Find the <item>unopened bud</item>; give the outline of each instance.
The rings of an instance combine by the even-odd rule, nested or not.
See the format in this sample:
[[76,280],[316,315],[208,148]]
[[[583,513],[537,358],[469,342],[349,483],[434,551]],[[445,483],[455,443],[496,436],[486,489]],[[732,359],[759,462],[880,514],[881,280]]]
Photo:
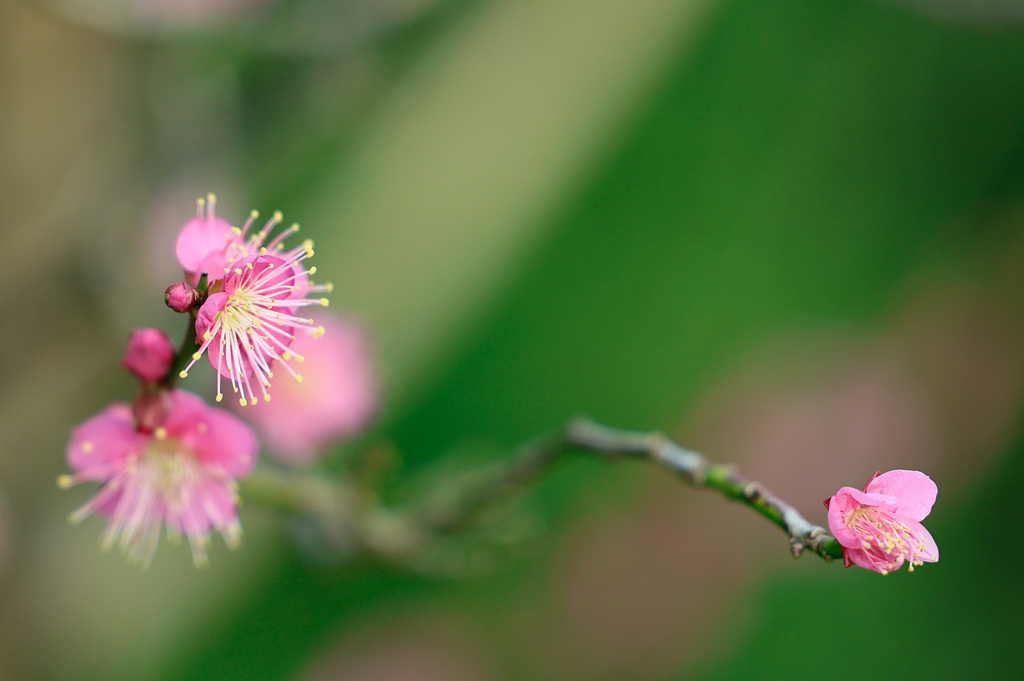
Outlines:
[[197,302],[200,297],[200,293],[185,282],[178,282],[168,287],[165,292],[165,303],[173,310],[180,313],[188,312]]
[[172,343],[165,333],[158,329],[152,328],[136,329],[130,337],[126,351],[122,361],[123,366],[144,381],[156,381],[165,377],[171,368],[175,357],[175,350]]

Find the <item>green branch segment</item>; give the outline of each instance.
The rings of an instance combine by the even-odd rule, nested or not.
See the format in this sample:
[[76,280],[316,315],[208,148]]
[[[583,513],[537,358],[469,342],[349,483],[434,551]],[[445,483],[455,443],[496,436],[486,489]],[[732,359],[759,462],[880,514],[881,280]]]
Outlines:
[[711,464],[701,455],[678,445],[662,433],[620,430],[599,424],[587,418],[578,418],[570,421],[560,432],[526,444],[507,461],[462,482],[453,481],[453,487],[439,490],[414,515],[433,530],[447,530],[456,526],[475,510],[497,496],[535,477],[549,464],[569,452],[596,454],[610,460],[629,458],[645,460],[669,470],[694,487],[712,488],[761,514],[788,534],[792,555],[799,556],[807,549],[828,561],[842,557],[842,550],[837,540],[824,528],[808,521],[794,507],[770,492],[760,484],[743,478],[732,466]]
[[519,490],[542,474],[550,464],[570,453],[598,455],[607,460],[628,458],[644,460],[667,469],[694,487],[712,488],[764,516],[788,534],[791,553],[798,558],[806,549],[828,561],[842,557],[842,548],[826,528],[810,523],[795,508],[757,483],[743,478],[733,466],[711,464],[701,455],[680,446],[660,432],[627,431],[604,426],[586,418],[576,418],[559,431],[525,443],[508,458],[453,475],[410,506],[395,511],[382,505],[372,491],[358,489],[352,481],[334,481],[308,473],[287,473],[261,469],[243,485],[243,494],[249,501],[262,502],[284,511],[305,515],[333,529],[331,535],[345,538],[345,554],[360,551],[404,563],[413,562],[442,536],[454,533],[495,500]]
[[744,479],[733,466],[711,464],[700,454],[681,447],[659,432],[634,432],[615,429],[582,418],[571,421],[566,428],[565,441],[581,450],[601,453],[609,457],[624,456],[645,459],[668,469],[695,487],[706,487],[716,489],[730,499],[740,502],[767,518],[788,534],[793,555],[798,556],[806,549],[828,560],[842,557],[842,550],[837,540],[823,527],[810,523],[792,506],[770,492],[759,483]]

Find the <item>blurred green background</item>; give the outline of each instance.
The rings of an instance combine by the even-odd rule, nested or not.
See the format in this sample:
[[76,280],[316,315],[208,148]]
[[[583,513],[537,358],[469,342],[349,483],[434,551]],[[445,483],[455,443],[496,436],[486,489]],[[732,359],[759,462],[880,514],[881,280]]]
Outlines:
[[[1024,29],[1020,2],[1003,1],[629,0],[102,0],[0,0],[0,182],[3,324],[0,387],[0,679],[281,679],[367,681],[821,678],[895,669],[930,678],[1017,678],[1024,663],[1019,492],[1024,460]],[[162,545],[147,572],[96,549],[100,519],[69,528],[64,518],[92,490],[57,490],[68,429],[114,400],[129,400],[135,387],[118,363],[129,330],[155,324],[178,338],[182,321],[160,304],[163,288],[180,278],[173,255],[174,233],[207,191],[218,192],[220,215],[238,223],[250,209],[281,210],[317,242],[316,266],[336,286],[331,305],[365,322],[373,335],[388,398],[373,436],[400,453],[403,466],[388,478],[394,494],[439,461],[456,467],[485,461],[582,411],[616,427],[662,429],[717,461],[731,461],[822,523],[821,501],[843,485],[861,486],[876,469],[912,468],[929,472],[941,490],[929,524],[942,561],[889,577],[789,555],[783,535],[752,513],[639,464],[565,460],[514,511],[529,536],[460,575],[424,576],[372,562],[311,558],[280,519],[253,504],[242,508],[245,546],[231,553],[216,541],[209,570],[196,571],[185,548]]]

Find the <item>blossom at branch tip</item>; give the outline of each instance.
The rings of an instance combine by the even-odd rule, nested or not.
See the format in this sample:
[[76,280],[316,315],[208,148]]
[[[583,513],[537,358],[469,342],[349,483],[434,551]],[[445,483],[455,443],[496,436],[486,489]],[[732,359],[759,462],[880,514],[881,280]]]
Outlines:
[[241,410],[242,415],[251,421],[261,434],[271,454],[289,464],[306,464],[314,461],[326,445],[337,439],[351,437],[367,426],[376,413],[380,398],[380,391],[373,361],[371,344],[364,329],[354,321],[324,314],[320,319],[326,329],[326,335],[318,341],[306,336],[297,337],[290,349],[293,353],[308,353],[308,359],[304,366],[305,381],[300,385],[287,382],[276,387],[273,400]]
[[926,562],[937,562],[939,555],[934,540],[920,522],[930,513],[937,495],[937,486],[928,476],[918,471],[896,470],[884,473],[876,472],[862,490],[845,487],[824,502],[828,510],[829,528],[842,547],[845,567],[856,565],[885,575],[900,568],[907,561],[909,571]]
[[[199,309],[196,320],[197,342],[200,346],[181,375],[185,377],[193,365],[205,354],[218,375],[217,401],[223,399],[222,378],[227,378],[242,405],[256,403],[258,393],[268,402],[275,365],[279,363],[300,383],[303,379],[292,364],[304,361],[305,355],[289,350],[296,338],[307,336],[317,338],[325,331],[311,319],[300,314],[301,308],[309,306],[327,306],[329,301],[316,295],[333,290],[330,284],[313,284],[311,277],[317,272],[315,267],[306,268],[304,261],[313,255],[312,241],[307,240],[289,250],[284,244],[287,237],[299,231],[297,223],[274,234],[283,217],[277,211],[258,231],[252,228],[258,215],[254,210],[242,227],[230,227],[226,232],[212,213],[216,198],[211,194],[205,202],[207,213],[187,222],[178,238],[178,257],[188,276],[197,281],[206,273],[208,297]],[[200,214],[205,203],[200,199]]]
[[136,329],[131,335],[122,362],[124,367],[144,381],[157,381],[164,378],[169,371],[173,363],[175,355],[175,349],[171,341],[163,331],[153,328]]
[[155,552],[162,525],[171,539],[187,536],[196,566],[206,565],[210,534],[216,529],[232,549],[240,543],[241,527],[237,518],[237,480],[248,475],[255,466],[258,442],[250,427],[232,414],[206,405],[200,397],[185,391],[173,390],[166,393],[168,407],[163,423],[150,432],[141,431],[133,419],[131,406],[123,403],[112,404],[74,429],[65,454],[73,474],[59,477],[58,483],[65,488],[92,480],[102,485],[97,493],[70,515],[74,524],[97,512],[110,518],[100,541],[104,549],[118,544],[131,560],[148,566]]

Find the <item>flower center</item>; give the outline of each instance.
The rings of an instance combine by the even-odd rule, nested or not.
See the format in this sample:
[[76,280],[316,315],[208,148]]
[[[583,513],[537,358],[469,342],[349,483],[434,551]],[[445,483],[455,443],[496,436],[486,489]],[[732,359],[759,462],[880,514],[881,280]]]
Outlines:
[[908,570],[913,571],[914,567],[924,563],[918,557],[926,552],[927,548],[922,540],[911,528],[897,520],[891,514],[880,507],[870,506],[859,506],[847,514],[845,520],[847,528],[861,540],[862,549],[887,562],[888,570],[883,570],[882,574],[897,569],[905,559],[909,563]]
[[204,479],[203,470],[192,451],[175,438],[153,440],[143,453],[138,463],[140,476],[146,480],[143,484],[157,500],[161,500],[171,512],[179,512],[184,504],[188,503],[191,489]]
[[[254,388],[248,377],[252,375],[268,401],[270,381],[273,377],[271,362],[285,359],[285,366],[301,382],[301,378],[286,363],[292,357],[286,350],[294,338],[294,330],[308,328],[313,322],[290,314],[286,308],[293,307],[286,298],[294,289],[283,272],[271,269],[253,277],[244,279],[230,295],[224,308],[219,312],[216,320],[221,336],[221,350],[222,360],[235,390],[241,393],[240,404],[246,405],[246,394],[255,403]],[[218,385],[217,401],[223,397]],[[282,312],[274,307],[279,305],[286,309]],[[303,357],[295,356],[296,361],[302,361]],[[316,333],[315,327],[308,332]]]
[[[184,378],[193,364],[214,344],[219,356],[209,358],[218,374],[217,402],[222,401],[221,376],[229,378],[233,390],[238,393],[240,405],[255,404],[257,390],[268,400],[273,363],[278,362],[300,383],[303,379],[288,362],[304,362],[304,357],[288,350],[298,333],[318,338],[324,333],[323,327],[315,325],[314,320],[297,315],[299,308],[313,305],[328,306],[328,299],[305,298],[308,293],[331,290],[330,284],[314,285],[307,280],[317,269],[303,270],[297,263],[312,254],[311,244],[306,242],[299,255],[290,256],[290,261],[262,255],[243,264],[239,263],[225,271],[222,305],[202,332],[202,345],[192,356],[192,362],[178,375]],[[197,333],[203,322],[197,320]]]

